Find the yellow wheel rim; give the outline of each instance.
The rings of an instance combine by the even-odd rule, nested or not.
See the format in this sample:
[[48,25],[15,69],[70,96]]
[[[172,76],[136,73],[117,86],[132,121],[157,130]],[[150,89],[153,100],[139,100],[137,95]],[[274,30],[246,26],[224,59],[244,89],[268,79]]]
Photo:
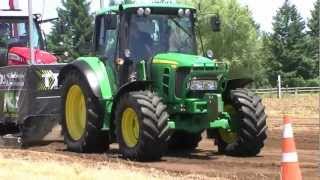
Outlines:
[[68,132],[71,138],[76,141],[80,139],[81,138],[85,131],[87,113],[86,115],[86,106],[85,97],[79,85],[74,85],[69,88],[65,104],[65,112],[66,124]]
[[222,140],[227,143],[229,144],[234,142],[235,141],[237,137],[237,133],[233,132],[230,132],[224,129],[219,129],[219,133]]
[[124,112],[123,112],[121,124],[122,136],[127,146],[131,148],[135,146],[138,143],[140,127],[139,128],[139,123],[137,113],[131,108],[126,108]]
[[[222,140],[227,143],[229,144],[234,142],[237,138],[237,133],[235,132],[230,131],[223,129],[219,129],[219,133]],[[231,115],[231,120],[235,120],[233,119],[237,112],[232,105],[225,105],[224,107],[224,111],[229,113],[230,117]]]

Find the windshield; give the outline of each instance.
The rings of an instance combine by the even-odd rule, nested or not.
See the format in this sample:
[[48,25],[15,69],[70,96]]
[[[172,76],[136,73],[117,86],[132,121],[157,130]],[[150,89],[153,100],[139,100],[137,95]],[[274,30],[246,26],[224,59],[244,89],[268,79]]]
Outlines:
[[[29,26],[28,19],[13,20],[9,19],[0,19],[0,47],[2,48],[6,48],[10,46],[11,45],[19,44],[19,46],[24,46],[29,47]],[[32,32],[33,34],[32,38],[32,43],[33,47],[38,48],[40,48],[40,39],[39,35],[38,30],[34,23],[33,24]]]
[[188,17],[181,17],[177,15],[165,15],[157,14],[155,15],[144,16],[132,15],[130,19],[129,30],[129,49],[131,53],[131,58],[134,60],[148,60],[155,55],[159,53],[175,52],[179,53],[190,54],[197,54],[196,49],[195,37],[194,33],[193,24],[192,18]]

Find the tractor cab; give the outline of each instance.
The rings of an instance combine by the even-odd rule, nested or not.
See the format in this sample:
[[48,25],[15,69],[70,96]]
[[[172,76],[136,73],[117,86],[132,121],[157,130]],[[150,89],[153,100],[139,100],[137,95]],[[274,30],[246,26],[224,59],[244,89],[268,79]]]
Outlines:
[[96,21],[95,49],[96,53],[102,57],[108,62],[115,66],[119,74],[119,81],[121,86],[129,81],[140,79],[138,76],[138,67],[142,62],[147,64],[146,68],[150,68],[152,61],[157,54],[168,53],[176,53],[193,55],[197,55],[197,46],[194,25],[196,14],[195,8],[187,7],[162,7],[157,4],[152,4],[148,6],[132,4],[126,4],[118,6],[114,6],[109,9],[102,12],[97,16]]
[[[36,59],[38,64],[50,64],[56,62],[57,59],[52,55],[48,53],[44,52],[45,48],[45,44],[40,28],[40,21],[39,17],[35,15],[33,25],[31,33],[29,29],[29,24],[28,15],[26,12],[19,10],[0,10],[0,62],[1,66],[14,65],[31,64],[30,59],[30,43],[35,49],[35,53]],[[32,34],[32,38],[31,43],[28,35]]]
[[[197,54],[196,47],[194,29],[193,30],[194,25],[193,24],[194,20],[192,11],[189,9],[185,10],[181,9],[175,11],[167,12],[167,10],[159,8],[159,10],[152,14],[151,8],[138,8],[136,13],[128,14],[128,27],[127,44],[125,44],[125,51],[130,52],[128,57],[134,61],[145,60],[147,61],[157,54],[162,53],[166,53],[171,52],[196,55]],[[142,45],[136,46],[137,41]]]

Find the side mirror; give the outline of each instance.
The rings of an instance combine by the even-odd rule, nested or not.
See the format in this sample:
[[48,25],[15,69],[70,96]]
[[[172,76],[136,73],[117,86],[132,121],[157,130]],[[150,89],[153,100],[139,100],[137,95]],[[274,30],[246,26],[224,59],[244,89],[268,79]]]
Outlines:
[[218,32],[220,31],[220,27],[221,23],[220,18],[219,16],[212,16],[210,19],[211,28],[213,32]]
[[117,15],[113,14],[109,14],[104,18],[105,20],[105,25],[107,30],[115,30],[117,27]]
[[212,50],[210,48],[208,51],[207,49],[206,56],[206,57],[210,59],[214,59],[214,54]]

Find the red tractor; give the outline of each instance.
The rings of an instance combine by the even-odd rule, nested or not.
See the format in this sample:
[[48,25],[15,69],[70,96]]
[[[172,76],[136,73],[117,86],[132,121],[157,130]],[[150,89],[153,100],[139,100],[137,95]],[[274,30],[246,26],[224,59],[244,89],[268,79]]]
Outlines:
[[57,63],[57,58],[53,55],[47,52],[46,51],[46,44],[42,33],[40,29],[40,25],[42,22],[39,15],[34,15],[34,20],[31,35],[32,33],[32,42],[30,42],[29,33],[29,24],[28,15],[26,12],[19,10],[0,10],[0,66],[22,65],[31,64],[30,45],[31,43],[34,48],[35,56],[35,64],[52,64]]
[[[57,122],[53,117],[58,111],[54,104],[59,104],[59,93],[55,84],[59,70],[61,65],[57,63],[57,57],[47,52],[45,39],[40,28],[40,24],[48,21],[42,21],[39,15],[33,15],[33,20],[31,33],[29,29],[29,18],[28,13],[20,10],[12,10],[0,10],[0,138],[0,144],[3,145],[11,144],[12,140],[14,147],[16,142],[22,144],[22,137],[25,141],[35,141],[40,139],[46,135]],[[31,61],[31,54],[30,43],[34,50],[34,62]],[[30,32],[32,39],[30,42]],[[50,98],[50,102],[46,101]]]

